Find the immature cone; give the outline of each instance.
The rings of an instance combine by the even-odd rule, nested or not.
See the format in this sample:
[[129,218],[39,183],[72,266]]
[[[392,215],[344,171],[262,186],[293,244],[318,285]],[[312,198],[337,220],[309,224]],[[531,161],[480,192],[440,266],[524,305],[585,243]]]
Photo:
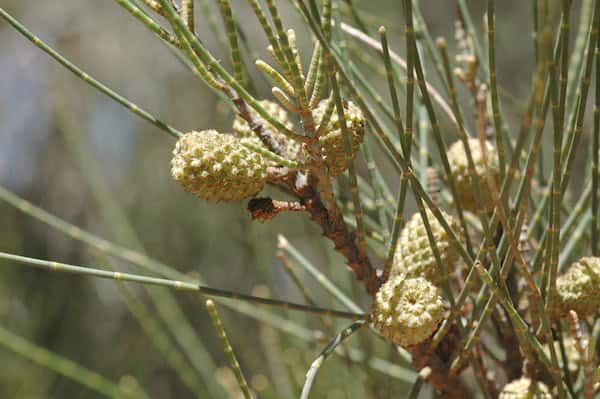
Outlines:
[[177,141],[173,154],[171,174],[186,190],[200,197],[210,201],[239,201],[252,196],[261,191],[265,184],[267,163],[261,155],[250,150],[243,146],[238,139],[230,135],[220,134],[214,130],[206,130],[201,132],[193,131],[185,134]]
[[[439,287],[442,279],[436,261],[421,214],[417,212],[411,218],[400,233],[391,271],[392,275],[404,274],[408,277],[423,277]],[[440,258],[449,273],[453,271],[453,266],[460,256],[452,244],[449,236],[432,212],[427,210],[427,217]],[[459,223],[451,216],[443,212],[443,216],[455,233],[460,234]]]
[[372,319],[374,326],[383,337],[396,345],[407,346],[415,345],[429,338],[435,331],[443,318],[444,306],[437,288],[425,279],[420,277],[410,278],[400,275],[391,277],[388,281],[380,287],[375,297],[372,312]]
[[[477,195],[474,184],[472,183],[468,160],[462,141],[459,140],[452,145],[447,152],[447,156],[459,200],[463,208],[472,212],[476,212],[480,208],[477,201]],[[493,208],[493,201],[487,183],[487,176],[488,170],[491,172],[495,182],[499,184],[499,168],[496,148],[487,141],[485,141],[487,164],[485,163],[479,139],[469,139],[468,143],[477,175],[479,179],[479,185],[483,209],[488,211]]]
[[[319,138],[319,143],[321,148],[321,152],[329,171],[330,175],[336,176],[341,174],[347,169],[346,158],[346,153],[344,143],[344,137],[338,116],[337,110],[335,108],[324,132]],[[350,101],[344,103],[344,115],[348,131],[350,135],[351,151],[351,158],[353,159],[358,151],[363,139],[365,127],[365,118],[360,108]],[[328,100],[322,100],[313,112],[315,124],[319,126],[326,112]]]
[[552,397],[547,386],[541,382],[533,382],[528,378],[523,377],[513,381],[505,385],[498,398],[501,399],[551,399]]
[[558,296],[556,312],[557,316],[564,315],[571,310],[575,310],[580,317],[584,317],[588,315],[594,314],[600,309],[600,258],[596,257],[583,257],[571,265],[568,271],[557,278],[556,287]]
[[[262,123],[265,132],[271,139],[274,143],[276,148],[281,150],[280,156],[290,160],[296,160],[302,148],[301,144],[286,136],[275,129],[272,125],[268,123],[257,113],[251,109],[251,114],[257,121]],[[251,128],[247,121],[237,115],[233,123],[232,129],[237,137],[248,139],[257,145],[265,146],[262,141]],[[263,100],[259,103],[274,118],[289,129],[293,131],[294,125],[288,118],[288,114],[282,107],[275,103],[268,100]]]

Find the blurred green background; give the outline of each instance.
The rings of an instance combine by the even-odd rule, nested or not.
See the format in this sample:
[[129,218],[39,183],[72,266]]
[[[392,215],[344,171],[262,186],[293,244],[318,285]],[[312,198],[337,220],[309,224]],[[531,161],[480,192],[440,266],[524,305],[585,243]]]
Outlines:
[[[367,310],[369,302],[344,268],[342,259],[303,214],[284,214],[265,224],[251,222],[243,204],[209,204],[184,192],[170,177],[169,162],[174,140],[81,82],[1,21],[0,26],[0,184],[41,208],[95,234],[129,248],[146,251],[149,255],[186,273],[199,273],[209,285],[245,293],[270,291],[273,297],[302,302],[302,297],[276,258],[277,233],[282,235]],[[0,324],[6,329],[126,385],[134,378],[152,398],[185,398],[193,396],[144,333],[123,302],[121,294],[113,282],[35,270],[0,261]],[[192,76],[154,36],[113,1],[71,0],[52,1],[0,0],[0,5],[27,25],[36,34],[83,69],[155,115],[183,131],[211,128],[229,130],[234,115],[202,82]],[[219,307],[225,326],[251,385],[260,397],[286,397],[299,392],[306,370],[323,345],[308,344],[224,307]],[[530,88],[533,58],[530,3],[497,1],[498,69],[509,126],[514,129]],[[0,201],[0,251],[76,264],[131,270],[125,263],[110,259]],[[96,398],[97,394],[0,347],[0,398]],[[331,358],[318,376],[314,397],[393,397],[405,388],[404,382],[379,373],[349,366],[343,361]],[[176,292],[175,297],[219,372],[206,368],[228,395],[236,396],[231,374],[222,368],[228,364],[203,305],[190,295]],[[373,33],[378,25],[387,26],[391,45],[403,55],[402,16],[399,1],[356,1]],[[433,37],[444,35],[453,48],[455,1],[426,0],[419,2]],[[222,23],[215,2],[209,1],[209,13],[197,8],[198,34],[215,56],[228,66],[228,56],[210,26],[215,23],[222,38]],[[246,1],[235,0],[231,3],[252,48],[266,60],[266,41]],[[307,63],[310,41],[306,29],[289,2],[279,1],[286,26],[296,28]],[[389,361],[396,361],[377,340],[368,340],[369,330],[349,342],[362,344]],[[319,317],[290,312],[275,311],[308,328],[324,329]],[[301,274],[321,306],[341,307],[311,279]],[[141,286],[127,286],[155,314],[156,308]],[[484,2],[470,1],[480,29]],[[371,73],[372,82],[387,99],[385,82]],[[263,97],[270,89],[253,73]],[[200,388],[209,397],[210,388],[198,377]],[[395,176],[387,175],[389,181],[396,190]],[[335,326],[344,326],[348,322],[335,320]]]

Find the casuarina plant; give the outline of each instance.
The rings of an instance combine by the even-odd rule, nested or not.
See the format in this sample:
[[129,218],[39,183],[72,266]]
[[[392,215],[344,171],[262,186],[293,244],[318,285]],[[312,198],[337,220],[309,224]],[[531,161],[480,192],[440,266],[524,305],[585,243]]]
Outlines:
[[[246,222],[272,224],[305,220],[321,235],[312,245],[326,244],[332,269],[311,260],[317,247],[298,249],[280,233],[270,254],[298,298],[273,299],[265,287],[250,293],[220,288],[192,268],[177,268],[147,256],[141,248],[109,241],[49,213],[1,186],[0,200],[95,250],[101,268],[0,251],[3,267],[27,266],[115,281],[126,307],[187,397],[293,397],[594,398],[599,394],[600,374],[596,345],[600,335],[599,159],[600,143],[600,5],[597,0],[532,0],[513,13],[531,13],[531,23],[524,27],[495,15],[506,6],[493,0],[477,3],[458,0],[446,20],[455,35],[434,38],[426,12],[435,2],[404,0],[392,5],[402,16],[387,29],[401,27],[401,35],[389,36],[385,24],[352,0],[248,0],[244,2],[193,0],[115,0],[114,4],[130,14],[130,22],[146,28],[227,110],[228,122],[182,129],[176,120],[168,123],[115,91],[49,45],[6,8],[0,8],[2,20],[79,79],[169,136],[171,161],[151,164],[177,183],[158,188],[174,196],[185,190],[196,206],[210,209],[228,206],[246,210]],[[168,397],[135,370],[124,371],[116,379],[12,332],[8,326],[0,326],[0,345],[86,388],[88,394],[119,398]],[[530,47],[531,58],[518,66],[528,70],[529,84],[514,94],[504,87],[510,76],[497,73],[502,61],[515,47],[502,38],[516,28]],[[218,316],[223,307],[257,320],[260,334],[236,328],[235,321]],[[210,317],[216,337],[188,319],[197,309]],[[215,28],[216,46],[199,28],[206,21]],[[100,201],[115,212],[117,202],[98,189]],[[232,282],[238,277],[234,265],[218,265]],[[114,227],[132,231],[124,218],[116,217]],[[99,177],[85,168],[92,186],[100,188]],[[269,372],[256,372],[262,362],[249,357],[265,357]],[[193,304],[183,307],[178,295],[191,294]],[[250,30],[259,30],[262,40],[247,36]],[[148,229],[167,228],[156,219]],[[173,240],[194,240],[191,233]],[[226,367],[215,366],[219,355]]]

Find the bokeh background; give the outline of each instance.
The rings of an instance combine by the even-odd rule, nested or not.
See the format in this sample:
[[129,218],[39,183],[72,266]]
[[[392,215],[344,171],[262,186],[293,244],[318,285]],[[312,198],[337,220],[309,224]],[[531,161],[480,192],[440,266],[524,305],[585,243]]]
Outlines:
[[[175,140],[83,83],[18,34],[4,21],[0,21],[0,185],[60,218],[125,247],[143,251],[185,273],[198,274],[211,286],[247,293],[255,293],[302,302],[302,298],[276,258],[277,234],[281,234],[367,310],[369,303],[344,267],[342,259],[303,214],[284,214],[265,224],[251,222],[243,204],[210,204],[186,194],[170,177],[169,160]],[[113,282],[30,269],[7,262],[0,262],[0,324],[4,328],[123,384],[140,384],[151,398],[185,398],[193,396],[151,342],[122,300],[123,292]],[[75,0],[48,1],[0,0],[0,5],[31,28],[33,32],[92,75],[163,120],[183,131],[211,128],[229,130],[234,115],[201,81],[195,78],[153,35],[113,1]],[[297,394],[307,368],[323,345],[305,342],[230,309],[219,307],[225,326],[252,387],[262,397],[290,397]],[[533,66],[531,4],[506,0],[497,3],[498,72],[508,124],[514,130],[528,93]],[[133,271],[127,264],[107,257],[41,223],[2,201],[0,205],[0,251],[77,264]],[[95,398],[99,395],[35,364],[0,345],[0,398]],[[405,389],[405,382],[373,371],[367,372],[333,357],[318,376],[314,397],[334,398],[394,397]],[[210,361],[203,366],[220,388],[213,388],[198,376],[198,387],[208,397],[237,396],[227,362],[202,303],[190,295],[174,294],[202,346],[182,350],[205,350]],[[387,27],[392,48],[404,53],[403,21],[399,1],[354,1],[374,33],[379,24]],[[433,36],[443,35],[454,48],[455,1],[423,0],[420,5]],[[208,1],[208,9],[197,8],[198,33],[209,49],[228,67],[228,57],[222,46],[222,25],[216,2]],[[266,60],[266,41],[245,1],[233,0],[233,8],[254,51]],[[310,37],[290,2],[279,1],[286,26],[296,28],[307,63]],[[397,360],[364,330],[352,343],[361,343],[392,363]],[[308,328],[323,329],[323,324],[318,317],[283,311],[275,312]],[[312,279],[299,272],[320,305],[341,308]],[[146,304],[150,314],[156,314],[156,307],[142,288],[128,284],[128,292]],[[483,18],[482,2],[470,1],[479,29]],[[377,62],[376,55],[347,37],[349,48],[357,48]],[[373,85],[386,97],[385,82],[370,72]],[[266,97],[269,89],[254,71],[259,93]],[[396,189],[395,176],[387,174],[388,182]],[[245,55],[250,66],[254,56]],[[585,124],[584,141],[590,128]]]

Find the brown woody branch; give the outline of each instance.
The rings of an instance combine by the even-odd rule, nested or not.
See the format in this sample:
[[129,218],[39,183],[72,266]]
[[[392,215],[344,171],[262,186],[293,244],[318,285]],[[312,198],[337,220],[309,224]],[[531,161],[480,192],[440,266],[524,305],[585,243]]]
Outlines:
[[249,202],[248,207],[253,219],[267,220],[284,211],[290,210],[294,211],[303,210],[309,213],[311,219],[321,227],[323,235],[332,241],[336,250],[346,258],[346,263],[354,275],[365,287],[370,296],[374,296],[381,283],[378,278],[376,272],[367,256],[362,256],[357,246],[355,233],[349,230],[340,212],[330,212],[325,206],[316,188],[316,178],[307,172],[295,171],[284,168],[270,168],[269,177],[271,182],[285,185],[298,200],[295,204],[283,201],[275,201],[269,198],[254,199]]

